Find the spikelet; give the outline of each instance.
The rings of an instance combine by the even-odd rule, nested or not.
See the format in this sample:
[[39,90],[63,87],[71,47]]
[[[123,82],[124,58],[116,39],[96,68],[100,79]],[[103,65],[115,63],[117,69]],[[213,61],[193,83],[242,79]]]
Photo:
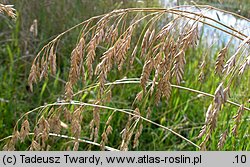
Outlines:
[[121,134],[122,132],[122,142],[120,146],[120,150],[124,151],[128,150],[128,142],[127,142],[129,137],[131,133],[130,128],[131,122],[132,124],[132,118],[130,114],[129,117],[125,127],[122,131]]
[[71,54],[71,66],[69,74],[69,81],[71,82],[72,86],[76,83],[80,75],[80,70],[81,56],[78,50],[76,49],[74,49]]
[[113,129],[111,125],[110,124],[111,119],[112,121],[113,112],[109,117],[107,121],[106,120],[105,128],[101,136],[101,140],[100,145],[101,150],[105,151],[103,150],[105,150],[105,145],[108,141],[108,135],[112,133]]
[[238,128],[241,120],[242,114],[244,110],[244,105],[241,105],[238,110],[236,115],[233,117],[234,121],[234,125],[232,129],[232,134],[235,136],[237,136]]
[[131,41],[132,36],[133,26],[130,26],[124,33],[116,42],[115,45],[109,48],[108,51],[105,52],[103,57],[100,59],[103,59],[101,63],[104,65],[102,65],[103,67],[108,66],[102,70],[106,70],[107,72],[111,69],[112,65],[111,61],[112,63],[113,59],[118,66],[118,70],[120,71],[121,70],[124,63],[126,59],[126,55],[130,47]]
[[226,74],[229,74],[232,70],[233,66],[234,67],[236,63],[236,56],[238,55],[234,54],[235,55],[231,56],[224,66],[222,73],[226,72]]
[[[42,132],[42,137],[41,135],[42,141],[42,148],[45,148],[45,143],[48,139],[50,130],[50,126],[47,120],[43,118],[41,122],[42,126],[38,125],[41,127],[39,127]],[[43,129],[41,128],[44,127]]]
[[48,64],[46,60],[45,61],[45,56],[42,56],[41,61],[41,70],[42,68],[41,73],[39,78],[40,82],[43,78],[47,78],[48,76]]
[[160,101],[162,95],[164,80],[163,82],[163,78],[160,78],[159,82],[158,83],[155,96],[154,101],[155,104],[158,105]]
[[65,94],[68,99],[72,99],[73,95],[73,90],[71,82],[67,82],[65,86]]
[[79,148],[79,142],[78,141],[74,142],[74,144],[73,151],[77,151]]
[[223,70],[225,59],[225,57],[227,52],[227,48],[228,50],[227,46],[223,48],[222,49],[219,53],[216,60],[215,71],[216,73],[221,75]]
[[148,47],[150,47],[153,43],[153,42],[155,35],[155,29],[153,29],[150,34],[148,41]]
[[144,63],[143,69],[140,80],[141,84],[142,87],[145,92],[146,90],[146,85],[150,76],[150,74],[153,68],[153,59],[148,60],[145,64]]
[[110,14],[106,15],[101,19],[100,19],[96,25],[97,25],[96,30],[97,31],[93,32],[93,36],[90,41],[87,45],[87,49],[86,64],[88,70],[88,74],[90,80],[91,79],[93,74],[93,69],[92,65],[94,61],[96,56],[96,51],[95,53],[96,48],[99,44],[100,42],[105,41],[105,32],[104,30],[106,25],[110,18]]
[[138,46],[136,45],[134,48],[134,49],[131,55],[130,64],[131,66],[134,62],[134,60],[136,56]]
[[224,89],[223,90],[223,96],[224,98],[222,100],[223,104],[227,102],[228,97],[230,97],[230,87],[228,86]]
[[54,114],[51,118],[50,117],[48,121],[51,129],[51,132],[53,132],[57,134],[60,134],[61,128],[61,123],[60,119],[58,115]]
[[204,72],[205,64],[205,60],[201,63],[200,68],[201,69],[198,77],[198,79],[201,83],[204,79]]
[[[92,129],[94,133],[93,132],[94,138],[94,142],[97,142],[98,138],[98,134],[100,127],[100,108],[98,107],[94,107],[93,110],[93,125],[91,125],[91,129]],[[100,103],[101,102],[97,100],[95,103],[95,105],[99,105]]]
[[163,78],[163,82],[162,91],[163,96],[166,97],[167,101],[170,97],[172,88],[171,89],[171,84],[169,80],[170,80],[170,72],[168,71],[164,74]]
[[93,140],[94,136],[94,131],[95,133],[94,129],[95,131],[94,124],[94,119],[92,119],[89,124],[89,128],[91,131],[90,136],[90,140]]
[[204,125],[201,129],[199,134],[198,137],[199,138],[200,138],[204,135],[206,134],[207,129],[207,125]]
[[142,100],[143,96],[143,90],[138,93],[137,94],[132,105],[133,107],[136,102],[140,102]]
[[150,107],[148,107],[147,110],[146,119],[149,119],[151,115],[151,111],[152,112]]
[[220,83],[216,90],[215,91],[213,102],[214,105],[212,106],[211,117],[209,121],[211,131],[212,130],[214,130],[216,126],[217,122],[218,113],[221,109],[223,103],[224,105],[225,99],[223,90],[223,83]]
[[56,74],[56,55],[54,49],[54,43],[50,49],[49,58],[48,57],[50,66],[50,70],[53,76],[54,75]]
[[[153,94],[157,79],[158,79],[160,68],[160,64],[158,64],[156,68],[155,73],[152,84],[150,90],[150,94],[152,97],[152,93]],[[157,64],[156,60],[155,59],[155,64]]]
[[73,113],[71,123],[71,131],[72,135],[76,138],[74,139],[78,139],[80,138],[81,130],[82,114],[83,107],[81,106],[82,107],[78,107]]
[[95,51],[96,45],[95,41],[94,40],[90,42],[88,47],[87,48],[86,64],[88,71],[88,75],[91,80],[93,73],[93,69],[92,65],[96,55]]
[[139,144],[139,137],[141,136],[143,128],[143,124],[141,122],[139,126],[139,127],[135,133],[135,137],[133,143],[133,148],[136,148]]
[[112,33],[116,27],[115,24],[110,25],[112,26],[106,28],[104,39],[105,39],[105,42],[110,43],[108,44],[112,45],[111,41],[112,35]]
[[37,67],[34,62],[32,65],[28,79],[28,83],[31,91],[33,91],[33,84],[34,82],[37,83]]
[[37,37],[38,35],[38,24],[37,19],[34,19],[32,25],[30,26],[30,30],[28,30],[32,33],[33,37]]
[[148,28],[145,33],[142,41],[141,50],[141,57],[144,56],[147,50],[149,43],[149,39],[151,32],[150,28]]
[[118,30],[117,25],[113,30],[111,34],[111,44],[112,46],[115,42],[119,34],[118,35]]
[[226,139],[228,135],[228,130],[227,130],[221,134],[220,137],[217,147],[220,151],[223,147],[226,141]]
[[205,118],[205,124],[209,124],[210,121],[212,116],[212,112],[214,107],[213,104],[210,104],[207,110]]
[[71,114],[69,110],[68,110],[66,106],[63,110],[64,113],[64,117],[67,122],[69,122],[71,119]]
[[174,65],[172,69],[172,76],[175,76],[176,78],[176,79],[178,86],[181,82],[184,74],[184,66],[186,63],[185,57],[185,53],[184,50],[180,50],[178,54],[174,56]]
[[15,131],[12,136],[12,139],[11,140],[14,146],[16,143],[17,143],[20,138],[20,134],[19,131]]
[[215,89],[214,97],[215,109],[216,107],[219,111],[221,109],[221,105],[224,104],[222,103],[226,101],[224,96],[224,92],[223,83],[220,83],[216,90]]
[[27,120],[23,121],[20,132],[20,138],[21,142],[24,142],[24,139],[29,135],[30,129],[29,121],[26,119]]
[[84,31],[80,40],[76,47],[73,50],[71,54],[71,66],[69,74],[69,81],[71,82],[72,86],[78,81],[81,73],[82,75],[82,80],[84,85],[85,81],[85,71],[83,63],[84,53],[85,42],[84,35]]
[[202,151],[206,151],[206,144],[208,141],[210,137],[210,134],[208,133],[205,138],[200,145],[200,150]]
[[187,47],[192,46],[196,46],[198,38],[199,38],[198,35],[198,24],[194,25],[193,25],[191,29],[187,32],[184,34],[183,38],[180,38],[181,42],[181,48],[184,50],[188,49],[187,48]]
[[111,89],[106,92],[106,97],[105,102],[109,103],[110,101],[111,103],[112,97],[112,90]]
[[33,140],[32,141],[30,148],[30,151],[40,151],[41,150],[41,146],[40,145],[37,141]]
[[239,75],[242,75],[246,69],[246,68],[250,66],[250,55],[249,55],[244,62],[240,65],[239,70]]

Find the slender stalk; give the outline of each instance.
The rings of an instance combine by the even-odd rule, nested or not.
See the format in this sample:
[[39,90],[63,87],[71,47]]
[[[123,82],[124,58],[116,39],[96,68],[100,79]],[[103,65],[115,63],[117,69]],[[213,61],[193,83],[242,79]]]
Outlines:
[[[206,96],[209,97],[214,98],[214,95],[201,91],[186,87],[182,86],[176,85],[171,84],[171,87],[185,90],[195,93],[201,94]],[[131,80],[127,81],[125,80],[126,81],[119,80],[121,81],[115,81],[110,83],[106,83],[105,86],[113,85],[126,84],[140,84],[139,78],[135,78],[139,80],[133,80],[135,81]],[[93,88],[97,87],[98,83],[97,85],[92,86],[80,91],[73,95],[75,96],[80,94],[85,91],[89,89],[93,89]],[[242,106],[238,103],[228,100],[226,102],[235,106],[239,107]],[[250,108],[244,107],[244,109],[250,111]],[[151,80],[149,83],[150,84],[152,84]],[[155,83],[158,84],[158,82]]]

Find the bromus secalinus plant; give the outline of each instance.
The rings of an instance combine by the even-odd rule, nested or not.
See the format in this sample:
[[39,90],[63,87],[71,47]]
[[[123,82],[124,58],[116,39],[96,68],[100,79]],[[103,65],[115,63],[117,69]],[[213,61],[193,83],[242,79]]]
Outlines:
[[[24,114],[17,122],[12,135],[4,139],[6,143],[3,150],[15,150],[15,143],[28,141],[30,150],[51,150],[58,138],[65,141],[60,150],[135,150],[145,138],[140,138],[144,133],[148,133],[147,129],[151,127],[164,130],[181,141],[192,146],[194,150],[211,150],[210,144],[216,139],[217,149],[222,149],[229,138],[235,139],[230,149],[237,149],[237,144],[240,140],[237,135],[243,123],[249,139],[249,120],[244,122],[250,111],[246,100],[231,98],[232,91],[238,86],[235,82],[239,76],[249,77],[250,56],[249,52],[250,38],[239,29],[235,28],[207,15],[208,11],[218,11],[230,14],[237,18],[250,22],[250,20],[237,14],[218,9],[211,6],[201,5],[193,6],[185,5],[167,9],[157,8],[132,8],[115,10],[103,15],[93,17],[76,25],[57,36],[42,48],[33,61],[28,80],[31,91],[38,88],[34,84],[41,82],[51,74],[55,75],[62,67],[57,66],[57,51],[60,46],[60,41],[64,35],[80,27],[81,31],[75,46],[68,58],[70,66],[62,68],[68,71],[68,76],[65,85],[65,93],[62,98],[54,102],[40,106]],[[204,113],[204,120],[200,121],[204,124],[198,128],[199,134],[191,138],[179,133],[177,129],[166,126],[159,121],[155,120],[154,115],[159,105],[168,106],[170,100],[176,98],[172,95],[175,90],[183,90],[178,93],[188,93],[197,94],[199,98],[206,98],[210,103]],[[191,50],[201,47],[203,39],[201,30],[205,26],[222,33],[229,39],[216,54],[216,59],[212,68],[207,69],[206,64],[210,63],[212,55],[203,51],[204,58],[201,66],[197,65],[198,75],[202,85],[206,85],[206,80],[202,81],[206,75],[213,74],[209,79],[214,80],[217,88],[212,92],[205,92],[198,88],[192,88],[184,83],[186,68],[192,57]],[[115,104],[113,94],[114,90],[119,97],[119,89],[123,89],[122,85],[128,85],[135,88],[133,92],[135,95],[131,102],[126,104],[127,108],[121,108]],[[222,122],[218,120],[226,105],[232,108],[238,108],[237,112],[226,113],[229,118],[226,126],[221,127]],[[36,119],[30,117],[30,113],[36,113]],[[220,45],[218,40],[214,40],[213,45]],[[219,131],[221,135],[214,137],[215,132]],[[202,108],[200,111],[189,111],[192,112],[203,112]],[[118,121],[118,117],[122,117],[122,121]],[[214,38],[212,35],[204,38]],[[241,149],[250,149],[246,147]]]

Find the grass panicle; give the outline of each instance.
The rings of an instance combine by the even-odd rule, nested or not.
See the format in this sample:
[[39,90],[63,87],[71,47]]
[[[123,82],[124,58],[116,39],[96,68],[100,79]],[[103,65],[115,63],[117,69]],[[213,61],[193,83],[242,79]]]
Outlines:
[[[244,55],[246,49],[250,42],[250,38],[238,30],[212,18],[206,16],[206,11],[219,9],[208,6],[177,6],[169,9],[153,8],[132,8],[115,10],[106,14],[94,17],[71,28],[60,34],[42,48],[33,61],[29,75],[28,82],[31,90],[34,90],[33,85],[50,75],[56,75],[58,70],[58,47],[59,41],[63,35],[79,27],[83,28],[79,38],[71,53],[69,60],[70,64],[64,92],[66,97],[58,102],[28,112],[18,121],[13,133],[6,145],[5,150],[15,150],[15,143],[19,140],[23,142],[29,135],[33,135],[29,150],[49,150],[51,145],[50,137],[57,135],[73,141],[66,144],[68,149],[81,150],[81,142],[89,144],[88,149],[92,149],[94,145],[103,150],[109,149],[125,151],[139,147],[140,136],[144,134],[149,123],[175,135],[200,150],[206,150],[210,138],[218,127],[218,120],[226,103],[239,107],[237,114],[233,119],[234,123],[232,134],[236,137],[242,118],[243,110],[250,111],[247,107],[229,100],[230,96],[229,90],[233,88],[237,75],[243,75],[250,63],[249,55]],[[184,86],[186,74],[191,72],[187,70],[188,63],[193,60],[188,53],[200,44],[201,26],[207,26],[227,34],[230,38],[239,40],[241,43],[233,54],[229,50],[230,42],[219,51],[215,64],[215,77],[219,75],[217,88],[213,91],[214,95]],[[176,132],[172,129],[163,125],[164,121],[159,124],[154,121],[153,107],[166,105],[176,92],[174,89],[184,90],[204,96],[213,98],[204,115],[205,120],[199,135],[201,142],[199,146],[194,139],[189,139]],[[115,87],[125,84],[135,84],[140,85],[135,93],[134,102],[127,104],[131,109],[122,109],[109,107],[114,101],[112,94]],[[130,78],[115,78],[113,73],[128,74],[130,69],[133,70],[134,66],[139,66],[141,71],[139,75],[133,76],[138,79]],[[216,147],[221,150],[225,144],[230,133],[228,129],[221,134]],[[205,86],[206,57],[203,61],[200,67],[201,73],[197,75]],[[40,110],[36,122],[30,126],[28,116],[36,110]],[[111,148],[107,146],[110,142],[109,136],[114,134],[118,135],[116,148]],[[127,121],[120,124],[118,129],[114,129],[113,123],[118,115]],[[12,17],[14,11],[10,7],[1,5],[0,11],[4,11]],[[201,12],[191,12],[193,8],[199,8]],[[83,131],[88,132],[89,137],[82,136]],[[17,125],[22,121],[20,132]],[[88,112],[92,112],[92,116],[87,115]],[[105,113],[110,116],[105,117]],[[108,113],[111,109],[112,114]]]

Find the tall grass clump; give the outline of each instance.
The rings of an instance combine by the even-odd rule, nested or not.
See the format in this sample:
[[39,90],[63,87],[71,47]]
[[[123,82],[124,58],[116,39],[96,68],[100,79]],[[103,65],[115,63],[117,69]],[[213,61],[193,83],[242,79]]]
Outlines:
[[[17,143],[24,142],[29,145],[28,150],[47,150],[51,149],[72,150],[94,150],[98,147],[102,150],[129,150],[138,148],[144,138],[140,138],[143,134],[148,132],[147,127],[158,127],[191,145],[194,150],[210,150],[215,148],[210,145],[216,141],[217,149],[223,149],[226,143],[233,143],[226,149],[250,149],[248,144],[240,148],[236,146],[242,140],[237,136],[242,127],[249,129],[248,117],[250,109],[246,107],[247,101],[238,98],[237,102],[230,100],[232,92],[238,86],[237,81],[241,78],[249,76],[250,57],[249,52],[250,37],[238,30],[206,15],[209,10],[222,10],[209,6],[191,6],[185,5],[167,9],[155,8],[132,8],[115,10],[109,13],[93,17],[80,23],[58,35],[41,49],[33,61],[28,80],[30,90],[38,89],[34,84],[40,82],[52,75],[56,75],[58,70],[57,61],[57,50],[60,45],[60,41],[64,35],[81,26],[81,32],[74,48],[69,56],[70,67],[62,67],[69,72],[65,85],[64,94],[55,102],[43,105],[25,113],[16,123],[12,136],[6,137],[6,143],[3,150],[14,150]],[[190,139],[170,127],[164,125],[164,121],[155,120],[154,116],[159,106],[168,107],[169,101],[175,99],[174,95],[179,94],[196,93],[198,98],[208,97],[209,104],[204,114],[202,110],[193,112],[202,112],[204,118],[203,125],[197,137]],[[213,86],[209,92],[205,92],[196,87],[192,88],[183,80],[197,73],[186,68],[193,58],[191,53],[203,45],[201,31],[203,26],[208,26],[227,35],[229,39],[227,44],[221,47],[217,55],[212,69],[206,69],[212,55],[205,56],[200,67],[197,63],[195,68],[200,70],[197,76],[204,86],[206,86],[205,76],[214,81]],[[117,97],[125,91],[127,87],[134,90],[135,95],[130,101],[131,103],[114,102]],[[238,108],[237,112],[233,111],[226,114],[227,124],[222,126],[224,119],[220,117],[226,107]],[[51,145],[59,139],[65,140],[63,146]],[[234,13],[233,16],[249,21],[250,20]],[[241,138],[249,138],[247,132]],[[213,136],[218,133],[222,134],[218,137]],[[204,56],[206,51],[201,50]],[[184,74],[190,72],[190,76]],[[80,143],[84,143],[81,147]]]

